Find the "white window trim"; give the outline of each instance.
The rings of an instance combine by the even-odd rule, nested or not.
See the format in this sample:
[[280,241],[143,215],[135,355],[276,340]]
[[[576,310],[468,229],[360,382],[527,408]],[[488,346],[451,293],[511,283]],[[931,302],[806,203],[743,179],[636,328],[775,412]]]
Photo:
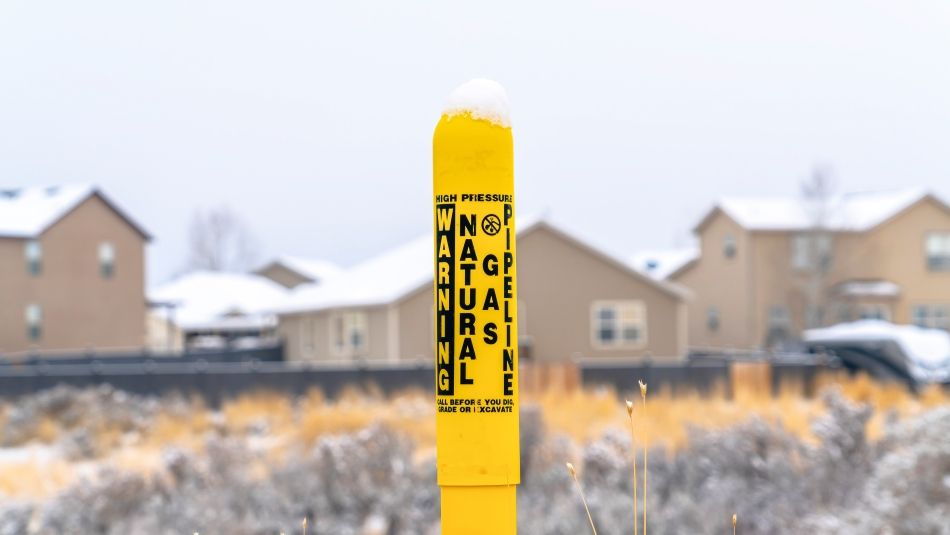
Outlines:
[[[99,264],[99,270],[101,278],[112,278],[115,276],[116,268],[115,270],[117,252],[114,244],[110,241],[101,241],[97,248],[97,256]],[[109,275],[105,276],[107,264],[109,271]]]
[[722,253],[725,259],[735,259],[738,255],[738,241],[735,235],[731,233],[728,233],[723,236],[722,247]]
[[882,321],[892,321],[891,307],[883,303],[859,303],[857,306],[857,318],[862,319],[865,315],[865,311],[873,310],[882,311],[881,318]]
[[831,266],[834,254],[834,238],[831,234],[823,233],[807,233],[803,232],[793,235],[792,240],[791,262],[793,269],[798,271],[823,270]]
[[[718,306],[709,306],[706,310],[705,321],[706,331],[712,333],[716,333],[720,331],[722,327],[722,315]],[[716,324],[714,328],[711,324],[711,321],[715,316]]]
[[808,239],[807,234],[799,233],[792,236],[792,250],[791,254],[792,258],[792,268],[798,270],[805,270],[809,269],[811,263]]
[[[332,313],[329,318],[328,331],[328,341],[330,354],[335,357],[346,358],[351,358],[366,355],[369,347],[370,323],[369,312],[364,310],[346,310]],[[362,316],[364,320],[363,337],[363,343],[361,347],[354,347],[350,344],[347,335],[342,347],[336,345],[336,339],[335,324],[338,319],[344,320],[344,330],[346,334],[346,317]]]
[[[935,230],[925,233],[924,246],[924,256],[928,271],[945,272],[950,269],[945,266],[935,267],[931,265],[931,259],[937,255],[931,255],[931,243],[937,243],[941,248],[950,249],[950,231]],[[941,253],[940,258],[946,258],[946,255],[950,254],[949,250],[944,250],[939,252]]]
[[[41,305],[32,303],[25,308],[24,317],[27,328],[28,338],[32,341],[37,341],[42,339],[43,335],[43,322],[43,310]],[[35,337],[31,335],[32,331],[35,327],[37,334]]]
[[[787,329],[791,327],[791,314],[788,306],[781,304],[770,306],[767,313],[767,324],[770,329],[775,328],[782,328]],[[780,312],[780,314],[776,314],[776,312]]]
[[[589,333],[591,346],[596,349],[605,350],[621,350],[642,349],[648,345],[648,308],[645,301],[641,299],[628,299],[624,300],[596,300],[591,303],[589,317]],[[608,306],[617,308],[629,304],[634,304],[641,307],[642,318],[640,324],[640,337],[637,343],[625,342],[622,335],[622,325],[618,330],[618,342],[613,344],[606,344],[602,343],[598,334],[599,319],[597,313],[599,309]]]
[[[950,304],[942,303],[917,303],[910,306],[910,319],[912,324],[920,326],[924,328],[950,329]],[[917,321],[916,311],[921,308],[924,312],[921,323]],[[938,318],[937,311],[942,309],[943,313],[939,318],[942,325],[938,324]]]
[[[43,268],[43,261],[44,253],[42,243],[37,240],[29,240],[24,243],[24,255],[26,262],[26,267],[29,274],[35,276],[42,274]],[[33,270],[34,263],[36,266],[36,271]]]

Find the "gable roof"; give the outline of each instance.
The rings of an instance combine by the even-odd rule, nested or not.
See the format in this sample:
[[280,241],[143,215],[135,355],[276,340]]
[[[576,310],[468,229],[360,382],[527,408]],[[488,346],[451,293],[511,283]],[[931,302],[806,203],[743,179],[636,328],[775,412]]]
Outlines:
[[287,289],[265,277],[251,274],[203,271],[197,271],[180,276],[170,281],[152,288],[147,292],[149,301],[155,304],[171,305],[175,310],[170,313],[162,309],[158,313],[173,320],[180,328],[191,329],[234,323],[234,317],[242,317],[241,324],[262,326],[274,323],[272,310],[287,297]]
[[627,264],[633,268],[647,275],[656,280],[667,280],[674,274],[682,270],[685,266],[699,258],[700,252],[697,246],[676,249],[660,250],[647,250],[638,252],[628,257]]
[[[828,203],[829,214],[823,228],[834,231],[851,232],[860,232],[869,230],[892,218],[925,198],[930,198],[946,206],[943,201],[924,189],[912,189],[849,193],[832,197]],[[801,199],[791,198],[725,198],[720,200],[703,218],[694,230],[699,233],[717,213],[723,213],[744,228],[754,231],[786,231],[805,230],[815,227],[815,220],[805,203]]]
[[112,210],[146,240],[150,240],[151,236],[96,187],[89,184],[74,184],[70,185],[39,187],[27,187],[15,189],[0,189],[0,237],[33,238],[37,237],[89,198],[95,196],[99,198]]
[[343,269],[335,263],[326,260],[305,258],[286,255],[283,255],[255,270],[254,273],[260,273],[273,266],[281,266],[313,282],[320,282],[336,276],[342,273]]
[[[432,284],[434,262],[433,258],[434,238],[431,234],[418,238],[355,266],[324,284],[307,284],[299,286],[276,311],[284,314],[340,308],[384,305],[393,303],[422,288]],[[540,218],[519,218],[516,224],[518,237],[523,237],[529,233],[541,229],[547,229],[568,240],[589,253],[595,255],[640,280],[645,282],[678,299],[684,298],[684,290],[669,284],[649,278],[620,261]]]

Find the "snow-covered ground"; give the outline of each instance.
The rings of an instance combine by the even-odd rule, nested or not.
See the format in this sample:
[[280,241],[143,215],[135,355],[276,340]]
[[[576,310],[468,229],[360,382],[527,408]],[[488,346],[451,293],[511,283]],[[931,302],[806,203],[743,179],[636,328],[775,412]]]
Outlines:
[[31,462],[36,463],[47,462],[60,457],[58,450],[53,446],[42,444],[28,444],[23,446],[11,447],[0,447],[0,470],[2,470],[4,464],[18,464]]

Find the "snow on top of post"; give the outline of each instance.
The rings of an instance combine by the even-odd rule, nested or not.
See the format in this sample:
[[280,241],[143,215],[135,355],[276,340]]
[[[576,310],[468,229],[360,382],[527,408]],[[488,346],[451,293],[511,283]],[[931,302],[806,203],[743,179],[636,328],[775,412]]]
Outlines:
[[443,114],[449,117],[467,112],[471,114],[473,118],[485,120],[504,127],[511,127],[510,106],[506,91],[499,83],[492,80],[477,78],[469,81],[459,86],[450,94],[443,108]]

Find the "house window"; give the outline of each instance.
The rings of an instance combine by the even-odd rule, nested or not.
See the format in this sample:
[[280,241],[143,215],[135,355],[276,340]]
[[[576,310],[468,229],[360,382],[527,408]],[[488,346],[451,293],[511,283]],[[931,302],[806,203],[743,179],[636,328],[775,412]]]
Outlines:
[[824,271],[831,267],[833,245],[832,236],[825,234],[797,234],[792,239],[792,264],[794,269],[801,270],[819,270]]
[[718,307],[709,307],[707,310],[707,314],[706,321],[708,330],[714,332],[719,330],[720,324],[720,313]]
[[838,303],[833,305],[834,313],[834,318],[836,318],[837,322],[843,323],[846,322],[850,322],[852,319],[851,307],[847,304],[843,303]]
[[821,327],[824,321],[824,310],[819,306],[811,304],[806,305],[804,322],[805,326],[809,329]]
[[935,328],[939,329],[950,330],[950,305],[914,305],[911,314],[913,324],[923,328]]
[[32,240],[26,242],[24,248],[24,252],[26,260],[27,270],[30,274],[35,276],[40,274],[42,271],[42,245],[37,241]]
[[858,317],[862,320],[873,320],[890,321],[890,315],[889,306],[882,304],[860,304],[858,307]]
[[32,341],[38,341],[42,335],[42,308],[38,305],[32,304],[27,306],[25,313],[25,317],[27,326],[27,336]]
[[790,325],[789,314],[787,307],[780,305],[773,305],[769,310],[768,322],[770,327],[775,328],[786,328]]
[[641,347],[646,344],[646,308],[644,302],[637,300],[628,301],[607,301],[595,302],[592,306],[592,316],[591,325],[593,345],[600,348],[632,348]]
[[99,244],[98,250],[98,254],[100,273],[103,278],[108,279],[112,277],[114,273],[115,255],[115,250],[113,244],[109,242],[103,242]]
[[723,243],[723,253],[726,258],[733,258],[736,254],[737,247],[736,242],[735,236],[731,234],[727,234],[724,238]]
[[926,258],[928,268],[933,271],[950,271],[950,232],[932,232],[927,234],[926,239]]
[[368,321],[366,312],[348,312],[334,315],[331,320],[331,345],[334,352],[337,356],[354,356],[365,351],[368,343],[367,333],[368,329]]

